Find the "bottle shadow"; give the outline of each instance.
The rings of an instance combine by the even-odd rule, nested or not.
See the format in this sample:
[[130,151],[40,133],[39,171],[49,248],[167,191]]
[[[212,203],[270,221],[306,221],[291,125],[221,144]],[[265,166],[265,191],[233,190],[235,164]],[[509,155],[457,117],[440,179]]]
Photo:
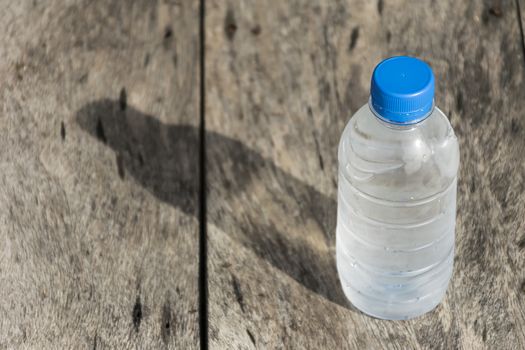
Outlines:
[[[240,142],[208,130],[205,135],[206,141],[206,162],[207,193],[213,192],[215,200],[208,200],[207,213],[208,224],[214,225],[310,290],[345,308],[351,308],[340,287],[333,254],[328,253],[326,247],[334,247],[336,201],[279,168],[269,159],[263,157]],[[199,184],[196,178],[199,173],[199,128],[187,125],[168,125],[121,102],[108,99],[103,99],[85,105],[77,112],[76,119],[81,128],[113,150],[116,154],[117,172],[121,178],[131,175],[136,181],[160,200],[178,208],[189,215],[198,216],[198,198]],[[281,210],[280,215],[268,214],[263,206],[255,210],[245,201],[261,183],[265,184],[263,194]],[[307,220],[315,222],[323,232],[325,242],[321,244],[315,243],[308,239],[308,231],[305,226],[303,236],[286,233],[282,226],[283,217],[289,227],[293,224],[294,232],[300,231]],[[226,209],[228,205],[235,202],[240,210]],[[293,215],[286,211],[293,210]]]

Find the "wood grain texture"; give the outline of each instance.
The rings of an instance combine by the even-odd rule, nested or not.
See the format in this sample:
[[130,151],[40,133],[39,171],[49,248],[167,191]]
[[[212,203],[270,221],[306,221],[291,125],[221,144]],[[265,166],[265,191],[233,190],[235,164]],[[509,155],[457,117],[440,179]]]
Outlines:
[[74,1],[0,1],[0,78],[0,328],[0,349],[124,349],[199,348],[198,309],[198,174],[199,72],[198,3],[191,1]]
[[[297,1],[275,2],[230,0],[206,2],[206,98],[207,152],[210,345],[214,348],[351,349],[457,349],[525,349],[525,146],[525,58],[520,34],[519,15],[515,1],[473,2],[435,1]],[[445,301],[434,311],[413,321],[385,322],[362,315],[344,300],[338,281],[334,257],[337,157],[338,138],[352,113],[367,101],[369,79],[374,65],[382,59],[395,54],[417,55],[431,63],[437,79],[437,105],[449,116],[461,144],[461,167],[459,176],[456,254],[454,274]]]

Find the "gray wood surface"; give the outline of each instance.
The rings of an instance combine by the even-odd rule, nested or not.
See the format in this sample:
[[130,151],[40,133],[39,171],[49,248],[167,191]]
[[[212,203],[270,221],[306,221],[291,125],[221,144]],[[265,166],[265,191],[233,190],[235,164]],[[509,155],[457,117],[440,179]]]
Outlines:
[[[123,349],[199,348],[202,334],[207,332],[211,349],[525,349],[525,42],[523,37],[524,1],[438,1],[367,0],[305,1],[206,0],[204,97],[200,94],[199,1],[154,1],[52,0],[44,2],[0,0],[0,349]],[[434,311],[415,320],[394,322],[365,317],[345,300],[335,271],[334,248],[337,181],[337,143],[348,118],[367,100],[370,75],[377,61],[395,54],[417,55],[431,63],[437,79],[437,105],[450,117],[461,146],[455,270],[445,301]],[[204,224],[207,229],[208,330],[199,328],[199,266],[199,227]],[[199,104],[205,101],[206,141],[207,221],[199,223]]]
[[[316,1],[275,1],[207,1],[206,30],[206,94],[208,217],[210,346],[214,348],[351,349],[456,349],[525,349],[525,221],[525,133],[525,62],[517,2],[513,1]],[[337,278],[334,257],[337,158],[337,141],[349,116],[367,101],[369,80],[374,65],[382,59],[395,54],[417,55],[431,63],[437,79],[437,105],[449,116],[460,141],[461,167],[459,176],[456,256],[454,273],[445,301],[433,312],[411,321],[388,322],[364,316],[345,301]]]
[[198,303],[198,165],[199,81],[199,4],[192,1],[74,1],[0,1],[0,349],[130,349],[199,348]]

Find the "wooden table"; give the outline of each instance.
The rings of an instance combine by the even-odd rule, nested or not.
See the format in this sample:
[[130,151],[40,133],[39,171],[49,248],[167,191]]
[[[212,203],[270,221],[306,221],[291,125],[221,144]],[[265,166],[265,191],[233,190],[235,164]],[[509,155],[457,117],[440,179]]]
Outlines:
[[[412,1],[390,0],[286,1],[208,0],[204,7],[196,1],[51,0],[47,2],[2,0],[0,8],[0,348],[47,349],[179,348],[248,349],[525,349],[525,3],[521,1]],[[450,118],[460,142],[461,164],[459,179],[455,270],[446,298],[436,310],[415,320],[394,322],[374,319],[361,314],[346,301],[339,285],[334,258],[338,139],[351,114],[367,101],[371,70],[380,59],[399,54],[415,55],[431,63],[437,79],[437,104]]]

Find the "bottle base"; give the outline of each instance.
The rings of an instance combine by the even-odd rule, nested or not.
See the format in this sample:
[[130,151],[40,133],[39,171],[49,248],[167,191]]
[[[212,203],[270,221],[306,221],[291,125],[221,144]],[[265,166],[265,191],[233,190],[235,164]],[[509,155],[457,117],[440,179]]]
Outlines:
[[437,292],[427,296],[403,302],[391,302],[382,300],[378,300],[364,295],[358,291],[353,290],[352,288],[343,286],[343,290],[345,295],[352,305],[365,314],[372,317],[385,320],[407,320],[419,317],[433,310],[440,304],[446,293],[446,290]]

